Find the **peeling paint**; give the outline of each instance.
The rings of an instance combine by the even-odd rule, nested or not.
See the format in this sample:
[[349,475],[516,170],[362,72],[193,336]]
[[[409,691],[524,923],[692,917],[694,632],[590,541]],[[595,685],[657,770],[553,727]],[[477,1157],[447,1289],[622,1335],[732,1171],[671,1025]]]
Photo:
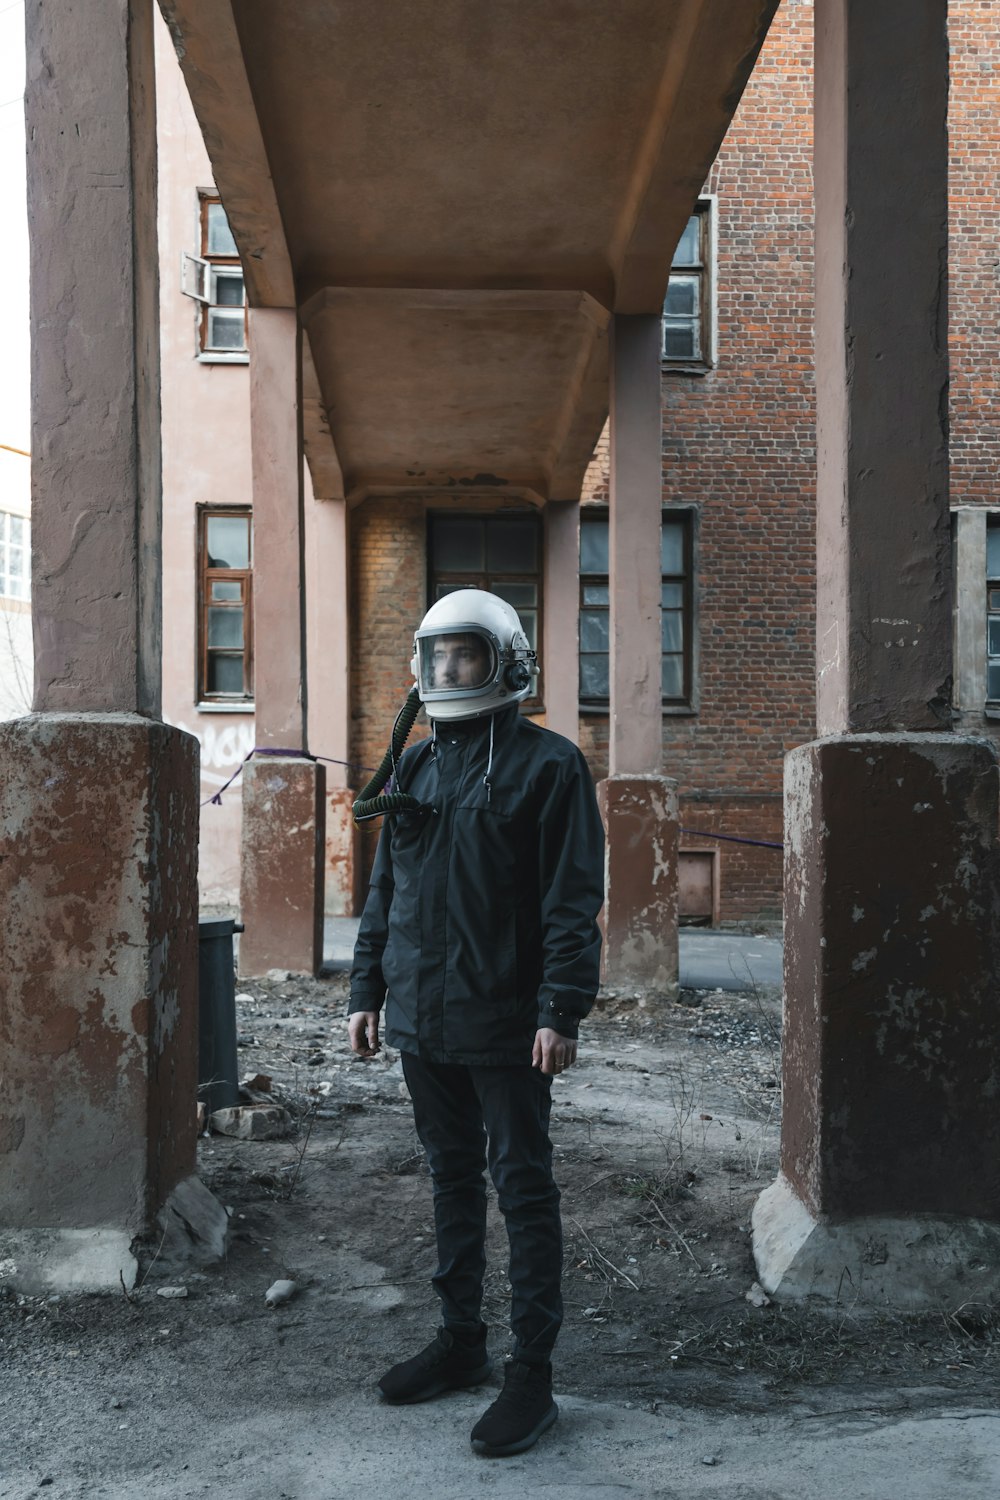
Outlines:
[[12,964],[7,974],[2,1020],[5,1104],[23,1123],[23,1147],[0,1162],[0,1215],[9,1223],[119,1223],[138,1233],[178,1177],[192,1170],[195,1136],[189,1108],[195,1085],[194,1011],[178,1019],[164,1068],[151,1067],[150,995],[196,993],[197,925],[196,857],[197,819],[196,749],[189,737],[136,715],[36,715],[0,726],[0,822],[8,856],[0,862],[0,895]]

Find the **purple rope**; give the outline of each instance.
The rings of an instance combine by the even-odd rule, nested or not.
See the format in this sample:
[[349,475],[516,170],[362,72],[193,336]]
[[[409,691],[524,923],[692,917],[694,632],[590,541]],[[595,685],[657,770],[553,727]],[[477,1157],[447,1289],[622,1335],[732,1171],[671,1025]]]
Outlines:
[[209,805],[222,805],[222,797],[241,774],[246,763],[256,755],[282,756],[286,758],[300,758],[314,762],[321,761],[331,764],[340,765],[353,770],[359,770],[371,774],[374,769],[360,764],[323,756],[315,755],[300,749],[290,749],[266,747],[254,747],[240,764],[231,776],[214,795],[199,804],[203,807]]
[[680,828],[680,833],[690,836],[710,838],[754,846],[783,850],[784,846],[782,843],[751,839],[742,837],[686,828]]
[[[214,795],[202,802],[201,806],[222,805],[222,796],[241,774],[244,766],[254,755],[281,756],[288,758],[300,758],[314,762],[321,761],[373,774],[375,769],[360,764],[313,754],[304,750],[267,747],[254,747],[230,778]],[[782,850],[784,844],[686,828],[680,828],[679,832],[687,836],[704,837],[752,846]]]
[[301,758],[314,761],[318,758],[305,750],[265,747],[254,747],[251,755],[269,755],[282,756],[288,758]]

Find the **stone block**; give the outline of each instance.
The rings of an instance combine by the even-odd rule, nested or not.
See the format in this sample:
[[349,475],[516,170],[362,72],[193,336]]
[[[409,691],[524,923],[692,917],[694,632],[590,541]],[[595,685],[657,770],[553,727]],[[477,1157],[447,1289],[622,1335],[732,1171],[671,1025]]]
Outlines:
[[240,976],[265,975],[271,968],[309,974],[317,974],[322,963],[325,847],[325,778],[322,766],[303,759],[269,756],[249,761],[243,771],[241,915],[245,930],[240,940],[238,965]]
[[953,1309],[963,1304],[994,1305],[1000,1297],[1000,1225],[981,1220],[917,1215],[910,1216],[870,1215],[837,1222],[811,1214],[785,1178],[780,1177],[758,1198],[752,1217],[754,1252],[763,1289],[782,1301],[818,1300],[864,1311],[891,1309],[912,1312]]
[[761,1285],[778,1296],[842,1299],[845,1279],[890,1306],[911,1307],[1000,1289],[988,1268],[1000,1255],[1000,1023],[995,999],[1000,903],[997,754],[992,742],[944,734],[846,735],[800,747],[786,757],[786,896],[781,1177],[760,1199],[754,1214],[754,1250]]
[[143,1233],[174,1185],[193,1169],[196,1137],[197,968],[197,741],[161,723],[130,714],[44,714],[0,724],[0,904],[3,914],[0,1007],[0,1047],[4,1078],[0,1125],[0,1222],[12,1227],[119,1232],[128,1240]]
[[278,1105],[243,1105],[215,1111],[211,1116],[211,1129],[217,1133],[241,1139],[254,1140],[279,1139],[288,1135],[291,1128],[291,1121],[287,1112]]
[[225,1257],[230,1215],[197,1175],[192,1174],[177,1185],[158,1214],[159,1240],[154,1264],[156,1275],[164,1276],[212,1264]]
[[813,1214],[834,1216],[945,1213],[1000,1220],[1000,1033],[995,982],[1000,894],[997,755],[991,741],[909,733],[897,736],[842,736],[795,749],[786,759],[786,896],[782,1170]]
[[672,995],[676,993],[678,973],[677,876],[678,823],[676,782],[660,775],[612,776],[598,784],[598,799],[607,834],[603,919],[602,983],[621,993]]

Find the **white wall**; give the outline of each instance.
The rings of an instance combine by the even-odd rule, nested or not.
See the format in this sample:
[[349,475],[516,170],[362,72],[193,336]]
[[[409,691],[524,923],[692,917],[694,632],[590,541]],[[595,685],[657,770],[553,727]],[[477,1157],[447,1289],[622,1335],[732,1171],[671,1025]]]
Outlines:
[[196,357],[197,304],[179,290],[181,255],[198,252],[198,189],[213,189],[212,171],[167,29],[156,11],[162,455],[163,502],[163,719],[196,735],[201,745],[201,829],[199,849],[199,883],[202,908],[238,906],[242,798],[239,779],[219,806],[208,803],[254,745],[253,713],[205,712],[197,707],[196,656],[196,506],[207,503],[249,505],[251,492],[248,366],[202,363]]
[[[33,679],[33,659],[30,608],[29,602],[0,596],[0,721],[18,717],[30,711]],[[30,463],[28,457],[0,448],[0,510],[28,518],[30,514]]]

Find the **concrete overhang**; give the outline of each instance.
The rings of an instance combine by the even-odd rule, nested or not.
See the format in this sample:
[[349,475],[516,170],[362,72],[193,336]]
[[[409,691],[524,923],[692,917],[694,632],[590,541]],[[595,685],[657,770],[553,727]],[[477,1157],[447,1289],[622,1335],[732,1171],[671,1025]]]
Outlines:
[[339,482],[354,502],[371,493],[497,491],[539,502],[575,497],[607,411],[607,329],[611,314],[657,313],[662,305],[673,248],[727,130],[778,0],[485,0],[303,0],[288,6],[256,0],[161,0],[241,256],[252,306],[298,306],[308,337],[325,424],[323,472],[313,483],[323,497]]

